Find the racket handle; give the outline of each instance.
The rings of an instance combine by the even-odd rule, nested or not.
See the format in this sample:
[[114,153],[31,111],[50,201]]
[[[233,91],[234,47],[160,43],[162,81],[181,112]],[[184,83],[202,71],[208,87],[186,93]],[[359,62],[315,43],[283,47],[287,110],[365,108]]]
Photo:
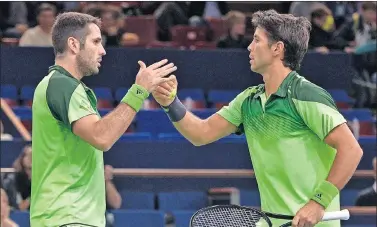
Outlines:
[[347,220],[351,217],[350,216],[349,210],[345,209],[340,211],[326,212],[324,215],[322,219],[322,221],[339,220]]

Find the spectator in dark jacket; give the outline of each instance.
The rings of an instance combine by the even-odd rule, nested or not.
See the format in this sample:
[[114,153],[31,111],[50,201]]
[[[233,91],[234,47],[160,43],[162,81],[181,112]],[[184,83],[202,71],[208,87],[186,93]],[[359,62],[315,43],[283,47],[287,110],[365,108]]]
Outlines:
[[[373,40],[375,40],[377,36],[376,27],[376,2],[363,2],[362,7],[361,14],[355,13],[351,19],[347,22],[334,34],[338,42],[343,42],[343,43],[347,42],[353,44],[349,46],[356,47],[356,48],[361,46],[367,44]],[[351,52],[354,50],[350,49],[346,52]]]
[[328,21],[332,19],[331,11],[327,8],[317,8],[312,11],[311,15],[312,31],[311,29],[309,44],[310,48],[322,53],[327,53],[330,49],[334,49],[343,50],[347,46],[347,42],[340,43],[335,40],[333,35],[334,27],[328,26],[329,22]]

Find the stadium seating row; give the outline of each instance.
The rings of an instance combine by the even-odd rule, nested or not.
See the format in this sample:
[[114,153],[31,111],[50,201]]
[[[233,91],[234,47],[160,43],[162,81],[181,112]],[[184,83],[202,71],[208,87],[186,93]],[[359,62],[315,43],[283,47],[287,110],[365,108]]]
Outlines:
[[[186,101],[186,103],[189,98],[193,109],[200,109],[208,107],[218,108],[228,103],[240,93],[240,90],[212,90],[208,91],[207,98],[205,92],[200,89],[181,89],[177,92],[180,99]],[[35,88],[34,86],[26,85],[22,87],[18,90],[16,86],[12,85],[1,85],[1,97],[6,99],[11,106],[17,106],[19,100],[24,105],[29,106],[31,105]],[[119,88],[114,91],[106,87],[97,87],[93,88],[98,100],[98,108],[113,108],[115,104],[119,102],[127,92],[129,88],[123,87]],[[336,102],[339,108],[344,109],[351,107],[354,101],[344,90],[338,89],[330,89],[329,92]],[[155,108],[159,106],[156,104],[152,105],[148,108]],[[154,101],[151,95],[149,100]]]
[[[138,132],[151,133],[155,138],[160,133],[178,133],[162,109],[153,109],[151,110],[142,110],[141,109],[134,120],[132,127],[129,128],[128,132]],[[345,110],[341,110],[341,112],[350,124],[357,120],[358,128],[359,128],[358,133],[361,136],[367,136],[376,135],[376,131],[375,120],[370,109],[349,109]],[[32,125],[31,124],[32,115],[31,108],[23,106],[21,107],[13,107],[13,110],[23,123],[28,130],[31,130]],[[192,110],[194,114],[203,119],[208,117],[215,113],[218,109],[213,108],[209,109]],[[149,135],[147,134],[136,134],[129,137],[124,137],[124,139],[133,137],[139,139],[148,139]],[[161,138],[179,139],[180,138],[172,134],[161,134]],[[111,109],[99,109],[100,116],[105,116]]]
[[[113,227],[165,227],[166,219],[166,214],[161,211],[132,210],[116,210],[111,212],[112,216],[113,214],[114,223]],[[376,215],[361,215],[359,216],[352,216],[350,220],[346,221],[342,221],[342,227],[376,227]],[[176,210],[171,213],[175,227],[189,227],[190,220],[195,211],[188,211]],[[14,211],[10,215],[12,219],[16,221],[20,226],[25,227],[30,227],[29,220],[29,213],[27,212]]]
[[[146,192],[138,192],[122,191],[123,204],[120,210],[112,211],[111,212],[114,216],[115,227],[120,226],[133,226],[154,227],[165,226],[166,220],[166,214],[172,215],[176,227],[188,227],[190,219],[193,214],[197,210],[210,205],[208,200],[207,193],[195,191],[187,192],[162,192],[155,195],[154,193]],[[250,191],[240,190],[240,205],[247,206],[260,207],[259,195],[257,190]],[[346,190],[341,192],[341,202],[342,206],[353,206],[354,202],[350,198],[355,199],[358,192],[353,190]],[[16,211],[11,213],[11,217],[24,227],[29,226],[29,213]],[[358,224],[369,224],[376,223],[372,216],[369,218],[364,218],[362,223],[358,219]],[[158,207],[156,206],[155,201],[157,201]]]

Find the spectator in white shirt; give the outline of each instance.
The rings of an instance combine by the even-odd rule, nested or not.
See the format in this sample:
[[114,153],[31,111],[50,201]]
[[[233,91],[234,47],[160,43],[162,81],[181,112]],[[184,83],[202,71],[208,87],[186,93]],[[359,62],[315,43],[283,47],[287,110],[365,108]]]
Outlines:
[[27,30],[20,39],[19,46],[29,46],[44,47],[48,47],[52,46],[52,35],[51,31],[55,20],[56,14],[56,7],[48,3],[44,3],[39,6],[37,16],[38,25],[34,27]]

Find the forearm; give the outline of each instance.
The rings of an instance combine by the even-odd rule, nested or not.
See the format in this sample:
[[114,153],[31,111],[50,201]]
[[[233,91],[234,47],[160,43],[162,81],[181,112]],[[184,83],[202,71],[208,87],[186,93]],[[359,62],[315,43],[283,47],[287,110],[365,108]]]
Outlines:
[[106,196],[107,202],[111,207],[113,209],[118,209],[121,207],[122,199],[114,184],[110,181],[106,181]]
[[173,124],[178,131],[188,140],[193,144],[196,146],[202,145],[208,143],[206,140],[206,127],[207,129],[206,121],[199,118],[193,114],[191,112],[187,111],[183,119],[177,122],[173,122]]
[[342,147],[337,149],[337,153],[331,169],[328,176],[327,180],[334,185],[340,190],[346,185],[353,175],[361,159],[363,152],[360,146],[356,146],[348,148]]
[[125,132],[132,122],[137,112],[127,104],[121,102],[117,107],[103,118],[97,122],[94,128],[94,134],[96,138],[100,138],[99,140],[103,142],[107,148],[112,146]]

